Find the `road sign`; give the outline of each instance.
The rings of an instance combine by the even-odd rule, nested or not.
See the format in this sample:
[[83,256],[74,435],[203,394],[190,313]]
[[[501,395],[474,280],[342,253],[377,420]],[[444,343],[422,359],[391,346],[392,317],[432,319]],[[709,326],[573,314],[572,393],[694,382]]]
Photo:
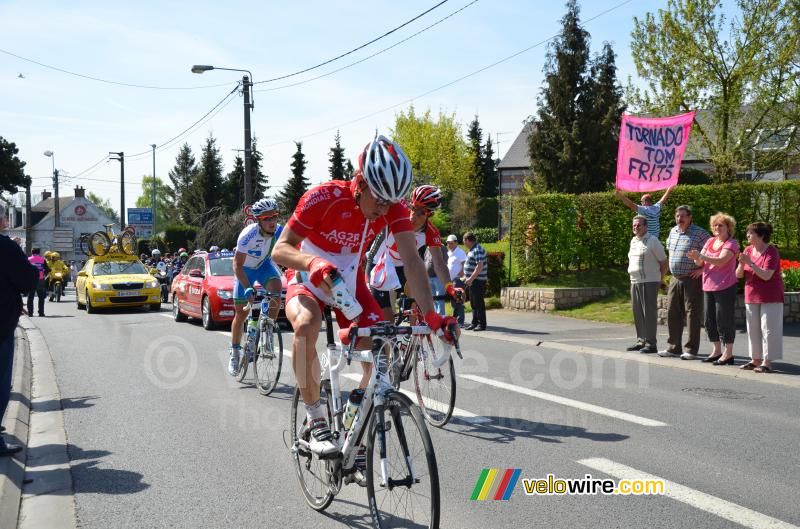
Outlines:
[[133,227],[137,238],[148,238],[152,236],[153,224],[152,208],[127,208],[128,220],[127,225]]

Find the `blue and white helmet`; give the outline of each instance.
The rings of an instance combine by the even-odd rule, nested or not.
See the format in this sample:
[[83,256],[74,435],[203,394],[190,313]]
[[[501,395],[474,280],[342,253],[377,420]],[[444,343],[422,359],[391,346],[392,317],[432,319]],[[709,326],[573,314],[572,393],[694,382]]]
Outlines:
[[251,213],[253,217],[258,218],[264,217],[268,218],[278,215],[278,206],[275,200],[267,198],[262,198],[253,204],[251,208]]

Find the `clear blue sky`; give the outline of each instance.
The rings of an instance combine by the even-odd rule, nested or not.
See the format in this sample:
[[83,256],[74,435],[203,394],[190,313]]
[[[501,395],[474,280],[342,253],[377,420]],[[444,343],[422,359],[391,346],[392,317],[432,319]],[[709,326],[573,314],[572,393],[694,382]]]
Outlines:
[[[126,161],[126,205],[131,208],[141,192],[141,176],[152,174],[151,144],[165,143],[204,115],[234,87],[239,73],[218,71],[197,75],[189,71],[194,63],[251,70],[256,82],[312,66],[366,42],[437,4],[437,0],[391,1],[215,2],[142,1],[138,2],[33,2],[13,0],[0,3],[0,49],[79,74],[125,83],[173,87],[225,85],[194,90],[155,90],[120,86],[76,77],[0,53],[0,134],[18,146],[37,195],[45,188],[51,189],[51,160],[41,154],[46,150],[54,151],[56,168],[75,176],[112,151],[148,154]],[[278,90],[264,91],[334,70],[390,46],[468,4],[471,0],[450,0],[417,21],[362,50],[310,73],[256,87],[252,124],[274,193],[288,180],[294,139],[302,140],[308,162],[307,175],[314,184],[327,179],[328,153],[338,126],[347,155],[354,160],[376,129],[387,134],[397,112],[413,101],[416,109],[453,112],[465,126],[477,113],[485,133],[500,134],[500,155],[504,154],[526,117],[535,113],[547,44],[542,44],[499,65],[426,96],[422,94],[556,35],[565,8],[562,2],[481,0],[427,31],[374,58],[318,80]],[[235,96],[219,113],[183,139],[156,152],[156,175],[165,180],[181,144],[188,141],[197,156],[210,131],[217,139],[227,173],[232,167],[236,149],[243,149],[242,97]],[[607,40],[615,46],[621,83],[636,74],[628,48],[634,18],[664,7],[665,1],[633,0],[587,23],[593,53]],[[119,164],[111,160],[61,186],[61,196],[70,196],[77,183],[119,206]],[[582,1],[582,17],[584,21],[618,5],[624,0]]]

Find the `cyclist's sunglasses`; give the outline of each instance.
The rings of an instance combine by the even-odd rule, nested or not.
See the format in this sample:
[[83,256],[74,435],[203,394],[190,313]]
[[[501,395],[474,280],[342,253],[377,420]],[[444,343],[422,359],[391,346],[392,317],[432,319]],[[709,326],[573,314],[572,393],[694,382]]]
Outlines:
[[259,216],[255,217],[260,221],[261,220],[271,220],[276,218],[279,216],[278,212],[274,212],[270,214],[263,214]]

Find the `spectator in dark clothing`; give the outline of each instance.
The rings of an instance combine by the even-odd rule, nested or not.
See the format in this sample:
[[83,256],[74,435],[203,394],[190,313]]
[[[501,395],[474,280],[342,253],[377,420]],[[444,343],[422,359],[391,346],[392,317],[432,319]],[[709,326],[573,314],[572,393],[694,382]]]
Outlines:
[[[4,235],[0,234],[0,261],[3,265],[0,269],[0,422],[3,417],[10,399],[14,351],[15,347],[14,334],[22,309],[22,303],[21,294],[34,290],[36,286],[38,273],[37,269],[28,262],[24,253],[19,245]],[[11,455],[21,450],[21,446],[5,442],[4,438],[0,434],[0,457]],[[6,226],[5,208],[0,203],[0,231],[5,230]]]
[[464,243],[468,250],[467,259],[464,265],[464,271],[466,278],[465,283],[469,289],[469,297],[472,309],[472,323],[466,327],[467,330],[482,331],[486,329],[486,313],[484,296],[488,277],[488,271],[486,253],[482,246],[478,243],[473,233],[468,232],[463,236]]
[[40,254],[40,248],[33,248],[32,254],[28,259],[29,263],[38,269],[38,282],[35,288],[28,292],[27,305],[28,314],[32,317],[34,314],[33,305],[34,295],[38,296],[38,316],[45,317],[44,310],[45,299],[47,295],[47,282],[46,278],[49,273],[47,262]]

